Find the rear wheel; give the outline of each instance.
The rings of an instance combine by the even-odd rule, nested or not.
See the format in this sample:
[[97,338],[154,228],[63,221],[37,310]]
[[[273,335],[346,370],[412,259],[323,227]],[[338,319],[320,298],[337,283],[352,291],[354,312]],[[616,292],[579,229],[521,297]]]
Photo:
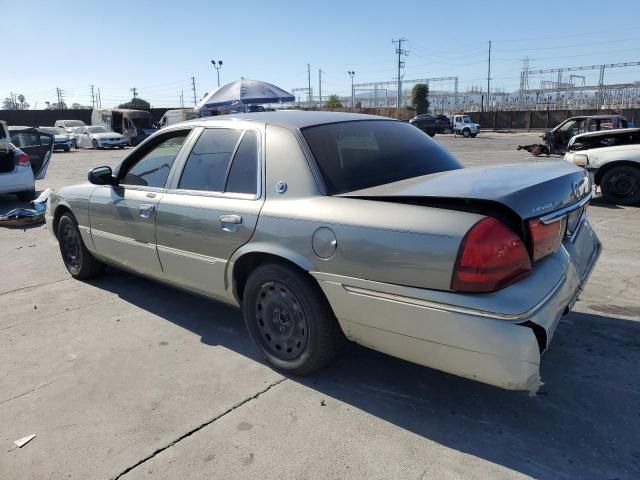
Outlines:
[[466,128],[462,130],[462,133],[463,137],[467,138],[470,137],[471,133],[469,129],[467,128]]
[[21,191],[16,194],[19,200],[25,202],[33,200],[35,196],[35,190],[28,190],[24,191]]
[[612,169],[605,173],[601,180],[600,185],[604,198],[608,201],[615,204],[628,205],[640,202],[640,168],[629,166],[619,166]]
[[262,354],[271,365],[290,374],[299,375],[309,374],[327,365],[337,354],[345,342],[345,338],[341,330],[328,302],[314,282],[305,274],[291,267],[275,263],[270,263],[258,267],[250,276],[245,287],[242,304],[245,323],[252,339]]
[[69,213],[64,213],[60,219],[58,226],[58,239],[60,250],[64,264],[71,276],[77,279],[88,279],[94,277],[103,271],[104,265],[95,258],[87,249],[83,241],[75,218]]

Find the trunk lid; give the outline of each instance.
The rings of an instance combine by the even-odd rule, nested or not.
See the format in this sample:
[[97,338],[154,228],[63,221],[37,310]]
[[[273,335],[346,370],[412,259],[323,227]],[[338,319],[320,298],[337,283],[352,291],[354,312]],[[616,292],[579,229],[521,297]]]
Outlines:
[[553,161],[525,165],[521,164],[476,168],[466,168],[422,176],[338,195],[338,196],[404,203],[415,203],[468,210],[476,204],[494,205],[498,204],[516,214],[522,220],[538,217],[571,205],[588,195],[591,191],[588,175],[584,170],[564,161]]

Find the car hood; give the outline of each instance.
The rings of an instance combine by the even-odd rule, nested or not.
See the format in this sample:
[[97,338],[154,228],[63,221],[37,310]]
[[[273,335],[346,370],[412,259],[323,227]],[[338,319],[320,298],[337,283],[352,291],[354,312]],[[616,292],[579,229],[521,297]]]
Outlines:
[[584,170],[564,161],[554,161],[526,165],[518,164],[479,168],[465,168],[418,177],[379,186],[342,194],[338,196],[375,200],[448,205],[470,203],[474,201],[498,203],[510,209],[522,219],[537,217],[569,205],[590,194],[591,190],[588,176]]
[[96,139],[111,138],[117,138],[119,139],[124,138],[121,134],[114,132],[108,132],[106,133],[97,133],[91,134],[91,137]]

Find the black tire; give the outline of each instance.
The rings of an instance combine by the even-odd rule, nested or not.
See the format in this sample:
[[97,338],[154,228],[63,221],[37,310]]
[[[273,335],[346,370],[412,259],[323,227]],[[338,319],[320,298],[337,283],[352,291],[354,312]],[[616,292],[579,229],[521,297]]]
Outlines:
[[35,195],[35,190],[27,190],[25,191],[17,192],[16,194],[19,200],[24,202],[28,202],[34,199]]
[[125,146],[121,145],[117,147],[120,149],[124,149],[124,147]]
[[97,140],[93,139],[92,142],[92,144],[93,148],[97,150],[101,148],[100,147]]
[[104,264],[96,259],[88,250],[83,241],[76,221],[72,214],[66,213],[61,216],[58,226],[58,234],[57,236],[62,257],[65,266],[73,278],[80,279],[87,279],[92,278],[101,273],[104,269]]
[[470,137],[471,133],[469,129],[467,128],[466,128],[462,130],[462,133],[463,137],[468,138]]
[[79,147],[76,140],[73,140],[73,148],[75,149],[79,149]]
[[340,351],[346,340],[327,300],[312,279],[305,274],[291,267],[276,263],[269,263],[260,266],[252,272],[245,286],[242,303],[243,315],[247,329],[253,341],[268,363],[288,374],[305,375],[313,372],[327,365]]
[[471,134],[471,136],[470,134],[471,138],[475,138],[477,136],[477,132],[476,134]]
[[424,131],[431,137],[434,137],[436,135],[436,131],[433,129],[428,129]]
[[605,173],[600,182],[600,188],[605,199],[609,202],[622,205],[630,205],[640,202],[640,168],[626,165],[615,167]]
[[71,149],[71,147],[70,146],[67,146],[63,147],[63,149],[65,152],[69,152]]

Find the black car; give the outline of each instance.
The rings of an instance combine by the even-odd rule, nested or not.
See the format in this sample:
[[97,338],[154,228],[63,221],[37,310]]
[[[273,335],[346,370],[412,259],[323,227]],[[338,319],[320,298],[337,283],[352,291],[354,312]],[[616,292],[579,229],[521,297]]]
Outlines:
[[451,121],[447,116],[443,115],[422,114],[412,118],[409,122],[429,135],[433,137],[437,133],[443,133],[448,130],[451,130]]

